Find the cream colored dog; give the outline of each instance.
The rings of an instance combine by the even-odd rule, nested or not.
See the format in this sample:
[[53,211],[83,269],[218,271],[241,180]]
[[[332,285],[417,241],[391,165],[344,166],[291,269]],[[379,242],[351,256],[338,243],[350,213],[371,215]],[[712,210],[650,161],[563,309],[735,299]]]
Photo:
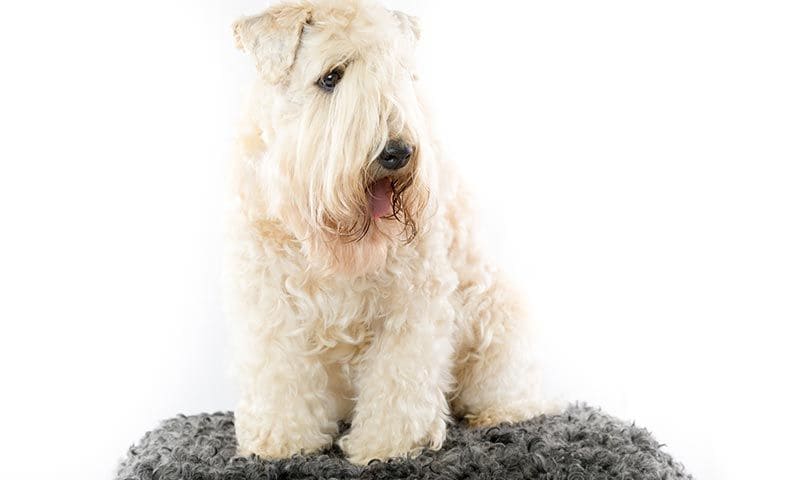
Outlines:
[[351,421],[351,429],[337,442],[352,462],[359,463],[416,453],[425,447],[440,448],[445,437],[445,426],[451,412],[477,426],[527,419],[543,411],[530,352],[530,328],[513,292],[482,258],[471,237],[471,216],[463,189],[433,141],[415,81],[413,51],[418,32],[415,19],[362,0],[317,1],[308,0],[277,4],[262,14],[235,23],[236,44],[255,59],[258,75],[239,140],[234,178],[237,194],[229,262],[229,308],[235,324],[242,397],[235,414],[240,453],[276,458],[328,447],[338,433],[338,420]]

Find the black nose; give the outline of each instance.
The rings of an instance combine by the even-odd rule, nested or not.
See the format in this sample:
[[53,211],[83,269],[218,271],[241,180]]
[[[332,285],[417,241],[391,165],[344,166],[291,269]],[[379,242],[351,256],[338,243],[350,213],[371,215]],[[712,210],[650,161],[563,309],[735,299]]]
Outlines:
[[405,166],[413,153],[413,147],[407,143],[401,140],[390,140],[385,147],[383,151],[378,158],[378,163],[384,168],[391,170],[397,170]]

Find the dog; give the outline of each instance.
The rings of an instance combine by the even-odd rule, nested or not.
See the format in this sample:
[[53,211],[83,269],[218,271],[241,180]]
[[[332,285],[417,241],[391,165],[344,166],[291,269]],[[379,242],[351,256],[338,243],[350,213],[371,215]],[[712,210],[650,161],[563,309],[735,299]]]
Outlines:
[[414,455],[426,448],[439,449],[445,438],[447,421],[456,416],[477,427],[526,420],[549,408],[541,395],[536,365],[530,352],[533,330],[517,293],[481,254],[475,242],[469,198],[455,170],[438,149],[416,79],[414,52],[420,32],[416,18],[365,0],[296,0],[274,5],[261,14],[240,19],[234,26],[236,45],[255,61],[257,79],[245,107],[232,176],[236,197],[232,208],[227,266],[227,305],[235,330],[236,369],[242,392],[234,414],[239,453],[275,459],[331,447],[339,434],[340,420],[351,426],[336,442],[352,463]]

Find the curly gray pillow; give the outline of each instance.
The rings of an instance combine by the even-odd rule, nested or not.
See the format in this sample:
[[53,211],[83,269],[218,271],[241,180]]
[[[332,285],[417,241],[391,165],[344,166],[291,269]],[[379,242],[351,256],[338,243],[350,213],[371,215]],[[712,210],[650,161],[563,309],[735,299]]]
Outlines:
[[681,465],[672,459],[646,430],[616,419],[586,405],[573,405],[561,414],[540,416],[525,422],[472,430],[461,423],[450,426],[445,444],[440,451],[426,451],[414,459],[395,459],[385,462],[374,461],[365,467],[350,464],[336,446],[317,454],[273,461],[235,456],[236,446],[232,413],[222,413],[181,416],[165,421],[159,428],[150,432],[135,446],[130,449],[117,474],[117,480],[173,480],[381,479],[542,479],[555,480],[652,479],[667,480],[692,478]]

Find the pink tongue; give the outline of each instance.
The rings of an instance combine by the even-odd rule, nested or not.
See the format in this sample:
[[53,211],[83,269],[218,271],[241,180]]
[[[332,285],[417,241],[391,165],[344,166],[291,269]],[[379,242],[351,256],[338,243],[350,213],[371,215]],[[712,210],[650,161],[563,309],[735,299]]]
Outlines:
[[389,178],[384,178],[370,185],[368,192],[370,203],[371,214],[374,219],[380,218],[389,215],[392,211],[392,193],[391,182]]

